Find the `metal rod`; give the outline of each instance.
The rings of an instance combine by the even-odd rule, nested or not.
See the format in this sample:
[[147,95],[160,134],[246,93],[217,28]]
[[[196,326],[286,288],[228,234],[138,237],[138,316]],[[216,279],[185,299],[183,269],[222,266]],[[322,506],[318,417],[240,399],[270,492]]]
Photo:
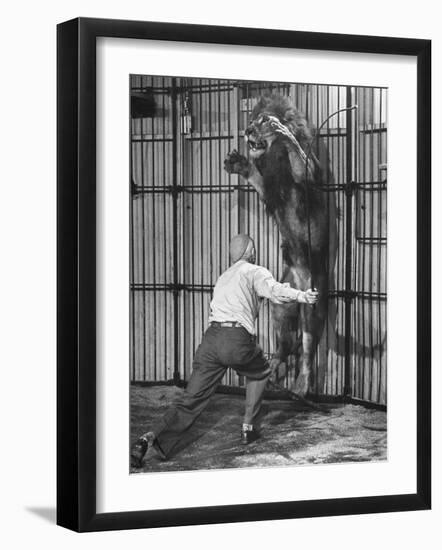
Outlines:
[[[250,235],[250,194],[246,195],[247,206],[245,210],[245,212],[247,215],[247,228],[246,233]],[[246,120],[248,120],[250,116],[251,112],[251,105],[249,104],[249,100],[251,95],[250,92],[249,85],[247,85],[247,110],[248,108],[247,115],[248,115]],[[244,128],[245,132],[246,128]]]
[[[209,80],[208,99],[208,117],[207,124],[209,131],[208,150],[208,160],[209,158],[208,167],[209,175],[208,180],[213,190],[213,150],[212,146],[213,142],[213,138],[212,133],[212,93],[211,80]],[[213,244],[213,200],[212,202],[213,193],[209,193],[209,208],[208,212],[209,224],[209,242]],[[212,285],[213,263],[213,250],[211,246],[209,249],[209,280]]]
[[[360,208],[359,210],[361,192],[359,194],[359,185],[356,189],[354,217],[354,224],[356,239],[354,246],[353,271],[353,284],[356,291],[360,290],[360,274],[357,268],[360,264],[361,248],[358,238],[358,225],[360,222]],[[354,149],[358,157],[358,161],[355,166],[355,171],[354,175],[356,179],[364,179],[365,175],[361,173],[361,166],[359,160],[361,156],[360,123],[360,114],[358,111],[355,123],[357,131],[355,136],[356,140]],[[359,300],[354,300],[353,304],[353,336],[357,341],[360,329],[360,310],[361,304]],[[353,374],[351,378],[352,389],[351,392],[353,396],[357,393],[357,378],[360,365],[360,360],[355,353],[353,365]],[[355,88],[355,99],[358,105],[363,102],[361,99],[361,88]]]
[[[168,294],[164,292],[164,317],[163,321],[165,358],[165,370],[164,377],[167,378],[167,371],[169,348],[167,344],[168,340],[168,332],[167,328],[168,318]],[[166,180],[166,142],[164,140],[157,140],[161,143],[162,157],[162,184],[164,187]],[[168,233],[168,228],[170,232],[170,227],[168,227],[167,208],[167,197],[163,196],[163,222],[165,239],[167,239]],[[164,279],[166,279],[168,275],[168,266],[167,255],[164,251],[163,259]],[[162,112],[165,113],[165,95],[162,93],[161,98]],[[165,117],[162,117],[162,131],[164,137],[165,131],[166,120]],[[161,77],[162,85],[164,86],[165,77]],[[168,248],[165,245],[165,250]]]
[[[253,193],[256,191],[252,186],[247,184],[229,185],[214,187],[207,185],[189,185],[183,186],[179,185],[175,186],[171,184],[160,187],[152,186],[142,186],[133,184],[133,195],[156,194],[181,193],[208,193],[231,192],[238,190]],[[370,188],[365,189],[365,193],[376,192],[379,190],[386,190],[386,184],[384,180],[381,182],[353,182],[354,188],[364,188],[370,186]],[[315,184],[315,188],[324,192],[346,191],[346,184],[326,185]]]
[[[177,115],[177,103],[178,99],[176,89],[176,78],[172,78],[172,89],[171,93],[172,107],[172,115],[173,133],[174,137],[172,149],[172,158],[173,184],[175,188],[178,186],[177,175],[177,164],[178,166],[177,155],[178,151],[177,144],[179,137],[179,125]],[[174,326],[174,350],[173,373],[173,378],[176,385],[180,384],[179,361],[179,310],[178,293],[174,291],[173,296]],[[174,192],[172,196],[173,241],[173,280],[175,285],[178,284],[178,268],[179,270],[178,260],[178,193]]]
[[[359,132],[361,144],[360,151],[362,161],[358,164],[362,179],[366,180],[369,179],[367,165],[367,153],[366,155],[367,143],[366,134],[361,131],[367,127],[367,88],[362,89],[363,113],[362,128]],[[367,208],[366,206],[367,196],[365,192],[356,194],[358,208],[357,212],[358,218],[357,237],[366,235],[367,213]],[[363,291],[366,287],[366,267],[367,247],[358,242],[357,245],[358,254],[357,258],[358,264],[358,282],[357,289]],[[357,376],[354,392],[354,397],[361,398],[363,394],[363,383],[365,376],[365,350],[362,355],[355,358],[357,365],[355,369]],[[358,330],[359,340],[362,340],[362,349],[366,350],[366,331],[365,320],[366,310],[364,306],[357,301],[356,305],[359,314],[358,321]]]
[[[199,206],[200,236],[200,276],[201,284],[204,284],[204,264],[203,260],[204,256],[203,237],[204,231],[203,208],[202,197],[201,195]],[[199,153],[200,183],[202,186],[204,179],[203,142],[201,142],[200,147]],[[199,113],[200,117],[200,131],[202,135],[203,129],[203,95],[202,90],[199,92],[200,104],[199,102],[200,109]],[[200,320],[202,324],[204,317],[204,303],[202,298],[200,302],[201,313]]]
[[[319,394],[318,387],[318,370],[319,348],[319,342],[317,342],[318,346],[317,351],[314,356],[314,370],[315,392]],[[320,91],[323,87],[315,86],[316,94],[316,127],[318,126],[320,113],[319,112],[320,107],[319,104],[319,99]],[[316,155],[319,156],[319,132],[316,135]],[[328,103],[329,97],[327,93],[327,101]],[[327,129],[329,129],[329,124],[327,124]],[[327,142],[328,144],[328,137]],[[327,91],[328,93],[328,88]]]
[[[179,78],[186,84],[176,86],[175,90],[178,96],[179,95],[186,90],[196,92],[200,92],[206,90],[208,86],[200,85],[190,85],[187,83],[185,78]],[[171,94],[171,86],[163,88],[155,87],[137,87],[133,88],[133,92],[146,92],[147,90],[153,92],[157,94],[164,94],[166,95]],[[233,83],[230,85],[225,87],[223,90],[227,91],[232,89],[236,81],[230,81]]]
[[[206,291],[211,292],[215,286],[208,284],[195,284],[189,283],[183,284],[179,283],[175,285],[174,283],[135,283],[131,285],[131,290],[138,291],[152,291],[159,290],[182,291]],[[364,300],[382,301],[386,301],[387,297],[387,293],[354,291],[337,290],[333,290],[326,293],[329,298],[335,297],[353,300],[357,298]]]
[[[338,211],[342,216],[340,215],[337,222],[338,227],[337,274],[337,288],[343,288],[345,283],[343,279],[344,272],[343,267],[345,264],[344,260],[345,252],[345,232],[343,230],[346,219],[344,212],[345,195],[346,185],[346,168],[345,161],[346,149],[345,144],[351,129],[347,128],[345,120],[345,135],[338,139],[338,151],[337,155],[338,171],[338,180],[343,192],[337,192],[338,206]],[[337,323],[338,325],[337,330],[339,334],[344,332],[344,314],[345,303],[341,300],[336,300],[336,307],[338,319]],[[337,359],[339,362],[339,367],[341,378],[341,384],[340,393],[344,394],[345,382],[345,345],[343,350],[339,350],[340,355]],[[345,86],[338,86],[338,110],[340,110],[342,102],[346,105],[346,90]],[[340,116],[338,116],[338,123],[340,126]]]
[[191,141],[205,141],[209,142],[215,140],[228,140],[232,138],[234,136],[227,135],[221,136],[223,135],[211,135],[211,131],[209,131],[209,135],[202,135],[202,131],[200,136],[196,135],[188,138],[190,142]]
[[[186,199],[184,195],[181,199],[181,241],[180,274],[182,280],[186,281],[187,277],[186,268],[187,262],[183,261],[189,254],[186,249],[187,242],[186,223],[187,219],[186,214],[188,209]],[[180,179],[179,183],[182,188],[187,184],[186,172],[186,141],[181,132],[179,132],[180,150],[180,168],[179,175]],[[182,338],[182,355],[180,352],[180,379],[185,381],[185,373],[186,355],[189,338]],[[186,297],[181,294],[179,299],[181,327],[180,336],[187,329],[185,319],[185,301]],[[181,92],[179,102],[181,117],[184,112],[184,94]],[[189,94],[188,98],[190,102],[190,116],[192,116],[192,100]],[[182,89],[181,84],[183,79],[179,78],[180,89]]]
[[144,143],[165,142],[163,143],[169,142],[173,142],[173,136],[169,137],[164,136],[160,138],[153,135],[152,136],[152,137],[147,138],[141,137],[137,137],[136,134],[133,138],[134,143],[135,142]]
[[[352,103],[352,91],[351,87],[347,87],[346,97],[347,107],[346,124],[348,133],[346,147],[346,176],[347,181],[346,204],[346,218],[345,281],[345,289],[347,292],[351,290],[351,275],[352,245],[351,239],[352,233],[352,218],[353,192],[352,181],[353,183],[352,162],[353,141],[352,122],[352,110],[350,106]],[[351,298],[345,299],[345,333],[345,357],[344,370],[345,374],[344,379],[344,395],[347,396],[351,393],[350,381],[351,377],[351,354],[350,345],[351,341],[350,337],[351,325]]]
[[[375,113],[374,96],[375,91],[372,87],[371,92],[371,121],[370,144],[370,180],[373,181],[375,172],[374,165],[376,161],[375,157],[374,134],[373,132],[374,126]],[[372,401],[373,391],[373,371],[374,367],[373,360],[373,352],[370,350],[370,363],[368,389],[368,399]],[[374,253],[373,241],[368,243],[370,253],[369,288],[372,289],[373,285]],[[369,349],[373,350],[374,339],[373,336],[373,308],[370,304],[369,311]],[[370,230],[369,234],[372,239],[374,233],[374,194],[370,193]],[[362,397],[365,397],[365,393]]]
[[[153,360],[154,377],[157,378],[158,354],[157,345],[159,342],[158,333],[159,333],[157,320],[158,312],[157,313],[158,302],[157,297],[154,293],[153,298],[154,303],[153,312],[153,321],[152,326],[154,337],[154,362]],[[155,141],[151,141],[151,164],[150,171],[147,172],[147,178],[150,174],[151,183],[155,186]],[[157,204],[154,196],[152,199],[152,228],[153,238],[152,242],[156,243],[157,211]],[[158,261],[156,249],[154,245],[152,248],[153,260],[153,275],[155,281],[157,279]],[[155,118],[152,116],[151,123],[151,133],[153,137],[155,134]],[[153,76],[151,79],[153,84],[154,79]],[[158,211],[158,218],[160,214]]]
[[[196,244],[195,235],[195,201],[194,196],[192,193],[191,208],[191,228],[192,242],[191,269],[189,269],[192,283],[194,283],[196,270],[195,263],[195,248]],[[194,160],[195,156],[194,142],[189,142],[190,154],[190,162],[191,182],[193,186],[195,178]],[[196,343],[195,332],[195,323],[191,323],[192,339],[191,356],[196,348],[195,341]],[[196,305],[195,304],[195,295],[193,292],[191,302],[192,306],[191,311],[192,317],[194,317]],[[192,95],[192,113],[193,111],[193,100],[196,95]],[[200,95],[197,99],[200,100]]]
[[[337,212],[340,213],[342,212],[341,202],[342,196],[341,190],[344,191],[345,185],[343,182],[344,178],[343,173],[343,154],[344,148],[341,149],[341,139],[338,138],[337,149],[337,159],[338,185],[343,189],[338,189],[336,194],[337,202]],[[343,216],[338,215],[337,223],[337,249],[336,253],[337,257],[336,262],[336,288],[341,288],[343,285],[341,280],[342,274],[341,266],[342,262],[341,257],[342,253],[341,240],[341,228]],[[341,300],[336,300],[336,310],[337,318],[336,322],[337,326],[336,329],[338,333],[341,331],[341,320],[340,309],[342,306]],[[345,378],[345,370],[343,366],[343,363],[339,349],[336,359],[336,368],[342,372],[342,378]],[[342,87],[338,87],[337,107],[339,111],[341,107],[341,93]],[[348,134],[348,129],[345,127],[345,140]],[[343,388],[345,384],[343,380],[342,386]],[[331,371],[333,366],[332,364]]]
[[[143,305],[142,310],[142,315],[143,323],[142,321],[143,331],[142,337],[143,357],[143,379],[146,379],[146,314],[146,295],[143,295],[142,302]],[[146,282],[145,265],[145,248],[146,244],[145,239],[145,203],[144,198],[141,204],[142,212],[142,226],[141,230],[142,248],[142,255],[141,259],[142,263],[142,280],[144,284]],[[141,144],[141,180],[144,184],[145,173],[144,158],[144,144]],[[144,123],[144,119],[141,119],[141,131],[143,132]],[[154,347],[156,348],[156,344]]]
[[[241,115],[240,104],[243,93],[243,89],[238,86],[236,96],[236,133],[237,137],[236,140],[239,146],[239,134],[241,121],[240,120]],[[236,222],[237,228],[237,232],[240,233],[241,231],[241,213],[240,215],[241,207],[241,202],[242,196],[240,188],[238,184],[237,189],[237,218]],[[239,181],[240,175],[236,175],[237,181]],[[248,149],[246,152],[248,158]],[[240,151],[240,148],[237,149]]]
[[[219,242],[218,250],[219,254],[218,259],[217,273],[220,273],[221,269],[222,261],[222,206],[221,195],[218,198],[218,244]],[[221,138],[222,131],[221,126],[221,82],[219,79],[217,82],[217,106],[218,110],[217,131],[218,136]],[[218,144],[218,168],[217,172],[218,182],[218,190],[221,194],[222,177],[222,163],[221,159],[222,155],[221,143],[221,139],[219,139]]]
[[388,132],[386,127],[379,127],[377,128],[365,129],[361,130],[361,133],[375,134],[379,133],[380,134]]

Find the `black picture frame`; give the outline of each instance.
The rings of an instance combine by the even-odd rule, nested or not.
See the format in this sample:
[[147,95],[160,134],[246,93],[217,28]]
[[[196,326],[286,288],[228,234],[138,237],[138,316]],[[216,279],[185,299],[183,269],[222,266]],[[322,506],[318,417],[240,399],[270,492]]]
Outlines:
[[[430,288],[431,248],[431,40],[333,34],[150,22],[79,18],[57,25],[57,56],[57,161],[57,230],[57,366],[57,524],[79,532],[169,526],[402,511],[430,509],[431,503],[431,292]],[[109,513],[96,512],[96,259],[96,41],[97,37],[108,37],[254,46],[414,56],[417,60],[417,393],[417,493],[367,497],[235,505]]]

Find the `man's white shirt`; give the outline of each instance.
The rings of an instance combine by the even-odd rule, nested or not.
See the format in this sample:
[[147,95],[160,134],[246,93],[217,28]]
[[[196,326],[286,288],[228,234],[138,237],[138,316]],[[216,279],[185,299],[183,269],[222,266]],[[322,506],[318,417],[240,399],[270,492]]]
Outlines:
[[208,322],[214,321],[219,322],[234,321],[240,323],[251,335],[255,334],[255,323],[261,302],[265,298],[277,304],[296,301],[301,291],[290,287],[289,283],[279,283],[266,268],[248,262],[244,260],[240,260],[235,263],[220,276],[215,285],[212,300],[210,304],[211,311]]

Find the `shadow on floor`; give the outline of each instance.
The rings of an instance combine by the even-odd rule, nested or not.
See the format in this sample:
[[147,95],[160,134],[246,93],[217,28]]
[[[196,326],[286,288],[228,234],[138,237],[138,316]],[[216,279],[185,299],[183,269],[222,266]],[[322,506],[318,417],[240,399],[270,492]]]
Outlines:
[[[387,459],[387,420],[385,412],[365,408],[358,405],[326,405],[328,413],[307,409],[294,401],[264,401],[261,425],[261,439],[246,447],[240,444],[240,429],[244,405],[244,396],[215,394],[206,410],[176,448],[175,453],[168,461],[161,461],[153,451],[146,454],[142,469],[133,469],[132,473],[251,467],[288,466],[308,464],[323,464],[349,462],[383,461]],[[148,430],[151,424],[163,413],[181,390],[174,387],[148,387],[132,386],[131,391],[131,443],[140,435]]]
[[56,508],[48,507],[26,507],[26,510],[31,513],[53,524],[57,523],[56,522]]

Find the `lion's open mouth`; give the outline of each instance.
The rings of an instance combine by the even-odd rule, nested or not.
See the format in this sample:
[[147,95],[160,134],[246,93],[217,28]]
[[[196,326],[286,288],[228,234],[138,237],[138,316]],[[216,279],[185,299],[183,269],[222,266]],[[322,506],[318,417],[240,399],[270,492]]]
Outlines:
[[265,141],[256,141],[250,138],[247,139],[249,140],[247,140],[249,148],[253,151],[265,150],[267,147],[267,145]]

